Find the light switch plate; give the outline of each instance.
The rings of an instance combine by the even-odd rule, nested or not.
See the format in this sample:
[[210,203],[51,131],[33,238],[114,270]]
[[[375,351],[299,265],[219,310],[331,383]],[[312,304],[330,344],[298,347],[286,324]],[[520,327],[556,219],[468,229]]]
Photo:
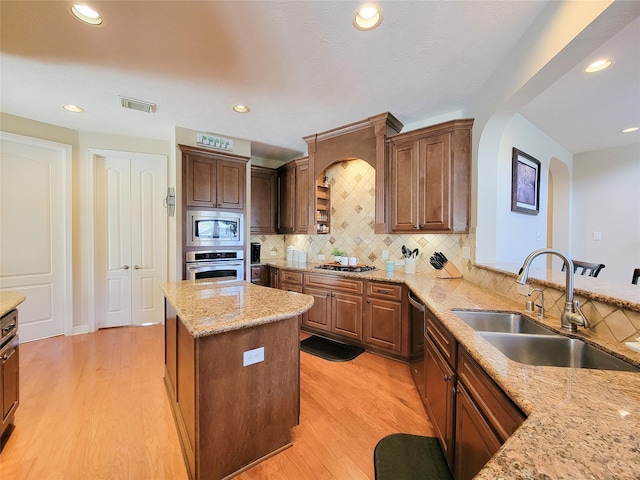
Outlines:
[[470,247],[462,247],[462,254],[464,259],[470,259]]
[[277,253],[276,250],[271,250],[269,253],[271,257],[275,257]]
[[387,250],[383,250],[382,253],[382,260],[388,260],[389,256],[389,251]]
[[325,259],[325,255],[323,254],[318,254],[317,256],[317,260],[320,261],[324,261]]

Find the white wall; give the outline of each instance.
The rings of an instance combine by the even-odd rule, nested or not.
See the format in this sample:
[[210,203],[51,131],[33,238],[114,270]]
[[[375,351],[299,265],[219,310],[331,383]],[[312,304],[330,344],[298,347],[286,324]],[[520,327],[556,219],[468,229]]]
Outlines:
[[[622,283],[630,283],[634,268],[640,268],[640,143],[627,146],[575,155],[573,173],[573,229],[572,253],[574,258],[593,263],[603,263],[607,266],[599,273],[599,278]],[[602,241],[594,241],[593,232],[601,232]]]
[[[573,161],[572,154],[523,117],[517,113],[507,125],[502,136],[498,158],[496,198],[496,261],[520,263],[533,250],[547,246],[547,218],[549,165],[553,157],[566,164],[570,172]],[[529,215],[511,211],[511,194],[512,150],[513,146],[541,161],[540,177],[540,210],[538,215]]]

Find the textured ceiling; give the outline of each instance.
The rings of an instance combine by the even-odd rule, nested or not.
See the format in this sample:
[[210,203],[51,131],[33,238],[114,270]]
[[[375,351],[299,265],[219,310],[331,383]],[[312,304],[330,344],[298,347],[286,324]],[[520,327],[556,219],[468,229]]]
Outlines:
[[[359,1],[124,1],[90,2],[105,19],[101,27],[84,26],[69,14],[67,1],[1,1],[1,111],[77,130],[170,140],[176,126],[252,140],[254,155],[286,160],[306,151],[305,136],[389,111],[406,125],[464,109],[546,5],[547,1],[383,1],[384,22],[372,32],[357,31],[350,22]],[[558,100],[553,97],[533,103],[526,116],[534,121],[570,121],[545,111]],[[158,104],[157,114],[146,114],[120,108],[117,94]],[[251,113],[241,116],[230,109],[235,102],[251,106]],[[68,113],[60,107],[70,102],[87,110],[81,115]],[[574,138],[568,148],[578,152],[584,147]],[[557,87],[562,98],[573,92],[570,87]],[[637,90],[638,56],[636,43],[636,76],[631,75]],[[553,125],[554,135],[567,125]],[[629,36],[638,35],[637,21]]]

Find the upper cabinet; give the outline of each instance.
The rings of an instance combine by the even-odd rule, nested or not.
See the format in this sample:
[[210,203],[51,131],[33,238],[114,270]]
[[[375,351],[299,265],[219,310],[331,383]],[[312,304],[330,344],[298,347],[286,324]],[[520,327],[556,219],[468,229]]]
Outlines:
[[310,222],[309,201],[310,178],[308,157],[304,157],[287,163],[278,169],[278,210],[277,233],[289,233],[308,234],[310,228],[315,228],[314,224]]
[[471,131],[473,119],[452,121],[393,136],[389,140],[390,171],[389,186],[390,202],[389,228],[391,232],[415,232],[419,231],[448,233],[452,232],[465,233],[469,231],[471,157]]
[[245,206],[246,176],[246,164],[248,160],[246,157],[234,156],[194,147],[179,145],[182,152],[182,162],[184,191],[186,195],[185,202],[186,207],[213,208],[228,210],[244,210]]
[[258,166],[251,166],[251,234],[276,234],[277,210],[278,199],[277,196],[277,190],[278,174],[276,170]]

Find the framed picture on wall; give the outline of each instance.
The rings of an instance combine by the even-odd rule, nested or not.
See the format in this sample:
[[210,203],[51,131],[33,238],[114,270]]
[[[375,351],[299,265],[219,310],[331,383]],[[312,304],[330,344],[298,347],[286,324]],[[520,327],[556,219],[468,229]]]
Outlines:
[[539,214],[540,167],[541,163],[536,159],[529,155],[514,147],[512,154],[512,184],[511,211],[533,215]]

